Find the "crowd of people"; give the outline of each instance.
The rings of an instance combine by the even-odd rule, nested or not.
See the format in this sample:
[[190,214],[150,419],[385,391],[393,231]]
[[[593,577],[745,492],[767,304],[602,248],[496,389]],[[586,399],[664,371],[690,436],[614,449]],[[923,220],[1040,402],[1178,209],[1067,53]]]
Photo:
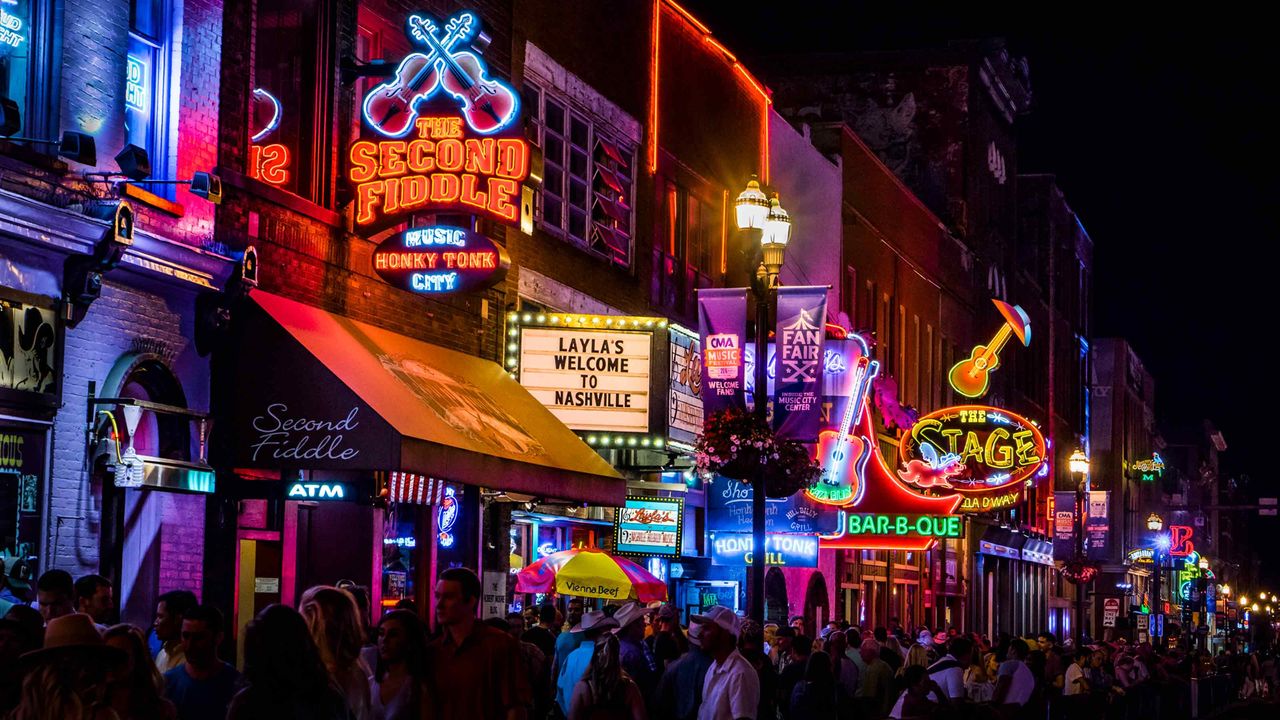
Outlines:
[[1280,666],[1271,655],[1226,649],[1218,655],[1157,650],[1147,643],[1106,642],[1065,650],[1053,634],[995,638],[918,628],[912,634],[892,619],[887,627],[864,628],[833,622],[810,635],[802,618],[761,626],[720,605],[690,616],[686,627],[671,604],[624,603],[586,611],[582,599],[570,598],[563,612],[551,603],[500,618],[479,619],[480,581],[472,571],[458,567],[443,572],[434,590],[435,628],[429,628],[408,600],[372,621],[366,591],[349,583],[309,588],[295,609],[278,603],[259,611],[243,633],[243,665],[238,669],[220,656],[228,630],[224,613],[182,590],[160,596],[151,628],[109,623],[115,614],[111,583],[94,574],[75,581],[60,569],[40,576],[33,599],[5,594],[0,636],[0,717],[22,720],[244,720],[263,718],[351,720],[867,720],[934,718],[1078,718],[1097,719],[1187,717],[1188,683],[1211,676],[1229,681],[1229,700],[1267,701],[1280,689]]

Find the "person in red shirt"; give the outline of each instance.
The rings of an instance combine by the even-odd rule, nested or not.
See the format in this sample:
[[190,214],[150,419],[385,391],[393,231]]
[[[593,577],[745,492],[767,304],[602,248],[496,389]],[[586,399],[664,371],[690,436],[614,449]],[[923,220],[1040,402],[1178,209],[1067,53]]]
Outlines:
[[442,632],[430,645],[430,654],[433,661],[434,699],[437,720],[526,720],[532,704],[532,692],[527,674],[523,668],[518,644],[510,635],[478,621],[476,616],[482,588],[481,582],[474,572],[465,568],[452,568],[443,572],[435,588],[435,615]]

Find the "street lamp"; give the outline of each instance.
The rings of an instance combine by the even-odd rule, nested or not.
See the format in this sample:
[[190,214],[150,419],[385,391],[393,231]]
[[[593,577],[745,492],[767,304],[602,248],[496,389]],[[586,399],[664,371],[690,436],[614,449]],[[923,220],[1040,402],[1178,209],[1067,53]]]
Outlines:
[[[756,308],[756,330],[754,380],[754,411],[762,422],[767,422],[767,353],[768,321],[776,296],[775,291],[784,259],[785,249],[790,237],[790,216],[781,206],[776,192],[770,199],[763,193],[756,177],[752,177],[735,201],[735,212],[738,228],[742,231],[760,231],[761,261],[756,269],[752,291]],[[757,466],[753,482],[752,523],[754,555],[751,567],[751,599],[750,606],[752,617],[763,626],[766,564],[766,497],[763,466]]]
[[[1086,508],[1084,490],[1089,470],[1089,459],[1078,446],[1068,458],[1068,468],[1072,474],[1078,476],[1076,491],[1076,534],[1075,545],[1077,557],[1083,560],[1088,557],[1085,550],[1084,517]],[[1076,648],[1081,647],[1084,618],[1084,582],[1082,576],[1076,580],[1076,610],[1074,639]]]

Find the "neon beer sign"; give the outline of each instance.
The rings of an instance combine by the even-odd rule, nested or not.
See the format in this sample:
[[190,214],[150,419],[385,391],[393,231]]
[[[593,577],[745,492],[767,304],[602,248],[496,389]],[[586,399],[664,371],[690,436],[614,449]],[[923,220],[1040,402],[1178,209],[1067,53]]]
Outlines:
[[529,172],[530,149],[518,125],[519,96],[504,82],[493,77],[470,43],[479,31],[479,21],[468,11],[451,18],[442,32],[432,17],[421,14],[410,15],[405,32],[415,51],[404,57],[392,78],[368,91],[361,105],[366,137],[350,145],[348,177],[355,193],[357,227],[385,227],[406,214],[422,212],[451,212],[484,215],[512,225],[519,222],[522,185]]
[[257,121],[258,108],[266,108],[268,117],[261,120],[261,127],[251,136],[250,155],[248,164],[250,176],[270,184],[279,186],[288,184],[290,176],[291,155],[288,146],[277,142],[262,144],[264,140],[279,128],[283,113],[282,105],[276,97],[264,88],[256,88],[253,93],[254,114]]
[[463,228],[448,226],[428,226],[413,228],[397,234],[380,244],[373,253],[372,260],[375,273],[389,284],[414,293],[435,295],[481,290],[500,282],[506,274],[510,262],[505,249],[487,237]]
[[1046,455],[1045,442],[1041,433],[1028,419],[999,408],[975,405],[967,405],[941,409],[922,417],[900,441],[898,478],[907,486],[925,495],[959,495],[963,497],[960,511],[983,512],[1006,508],[1017,504],[1022,496],[1024,482],[1040,469]]

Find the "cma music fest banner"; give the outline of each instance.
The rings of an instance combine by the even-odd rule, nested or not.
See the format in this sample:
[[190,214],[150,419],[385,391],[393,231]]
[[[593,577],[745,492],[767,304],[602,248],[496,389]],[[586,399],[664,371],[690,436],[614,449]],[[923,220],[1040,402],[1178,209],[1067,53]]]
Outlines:
[[447,18],[417,12],[408,16],[404,32],[412,50],[401,59],[394,75],[371,87],[361,100],[362,134],[347,150],[347,176],[354,190],[356,230],[371,233],[390,227],[414,213],[451,212],[483,216],[514,226],[520,221],[522,185],[529,173],[530,151],[519,118],[519,96],[505,80],[492,75],[476,42],[482,24],[473,12],[461,12]]
[[508,315],[507,370],[567,427],[585,436],[590,445],[641,448],[663,448],[667,431],[667,362],[671,343],[666,319],[653,317],[612,316],[554,313],[513,312]]
[[700,341],[703,365],[702,382],[705,389],[702,396],[705,415],[744,406],[746,378],[744,365],[746,345],[746,290],[742,288],[697,289]]

